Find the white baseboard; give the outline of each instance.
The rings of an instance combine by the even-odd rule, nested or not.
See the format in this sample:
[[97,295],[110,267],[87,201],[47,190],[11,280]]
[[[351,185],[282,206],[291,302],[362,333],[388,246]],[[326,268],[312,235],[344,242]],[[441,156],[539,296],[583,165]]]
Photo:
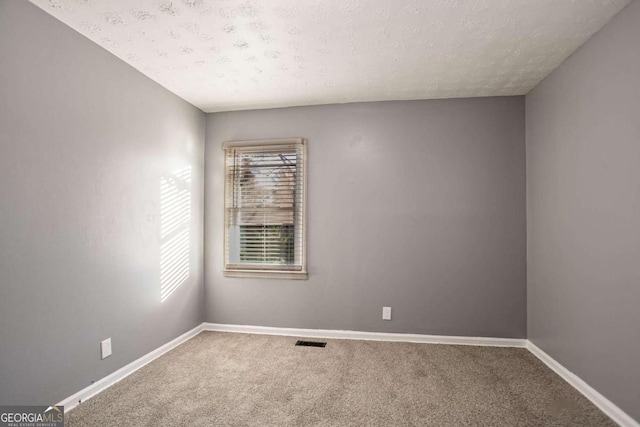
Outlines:
[[640,427],[640,424],[613,403],[576,375],[570,371],[538,347],[527,339],[527,349],[537,357],[550,368],[588,399],[615,422],[622,427]]
[[366,332],[342,330],[305,329],[238,325],[203,323],[204,331],[232,332],[303,337],[313,338],[361,340],[403,342],[460,345],[507,347],[526,347],[526,339],[497,338],[481,337],[448,336],[394,333],[374,332]]
[[203,323],[180,336],[134,361],[67,398],[58,403],[57,406],[64,406],[66,412],[70,411],[80,403],[92,397],[121,380],[172,349],[185,342],[199,333],[203,330]]

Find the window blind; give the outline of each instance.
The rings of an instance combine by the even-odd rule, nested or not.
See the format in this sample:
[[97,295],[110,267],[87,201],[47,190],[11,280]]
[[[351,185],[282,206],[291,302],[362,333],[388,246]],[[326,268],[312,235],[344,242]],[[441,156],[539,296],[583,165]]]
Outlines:
[[306,245],[305,224],[306,145],[303,139],[232,142],[225,144],[225,275],[259,275],[270,277],[306,278],[305,249]]

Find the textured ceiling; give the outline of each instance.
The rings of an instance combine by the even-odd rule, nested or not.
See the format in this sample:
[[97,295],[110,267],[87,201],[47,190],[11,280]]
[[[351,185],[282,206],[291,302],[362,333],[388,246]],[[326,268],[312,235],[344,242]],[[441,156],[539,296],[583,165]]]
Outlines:
[[363,101],[445,98],[525,94],[630,1],[628,0],[133,0],[30,0],[35,4],[183,98],[206,112],[230,110]]

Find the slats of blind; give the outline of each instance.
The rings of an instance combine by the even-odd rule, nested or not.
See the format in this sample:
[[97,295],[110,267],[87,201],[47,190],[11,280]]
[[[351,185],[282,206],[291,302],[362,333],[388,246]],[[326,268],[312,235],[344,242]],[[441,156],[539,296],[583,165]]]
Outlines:
[[304,223],[305,179],[305,144],[301,141],[282,144],[251,145],[244,143],[225,147],[226,155],[225,176],[225,269],[301,271],[305,269],[304,263],[305,233]]

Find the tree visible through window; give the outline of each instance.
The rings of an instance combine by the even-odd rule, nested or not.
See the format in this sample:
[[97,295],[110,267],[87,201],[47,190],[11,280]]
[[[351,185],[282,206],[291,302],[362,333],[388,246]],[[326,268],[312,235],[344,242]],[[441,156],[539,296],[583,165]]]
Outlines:
[[238,142],[225,144],[226,155],[225,222],[225,274],[233,276],[258,275],[268,277],[306,278],[305,247],[305,211],[304,207],[305,193],[305,142],[298,139],[272,141]]

